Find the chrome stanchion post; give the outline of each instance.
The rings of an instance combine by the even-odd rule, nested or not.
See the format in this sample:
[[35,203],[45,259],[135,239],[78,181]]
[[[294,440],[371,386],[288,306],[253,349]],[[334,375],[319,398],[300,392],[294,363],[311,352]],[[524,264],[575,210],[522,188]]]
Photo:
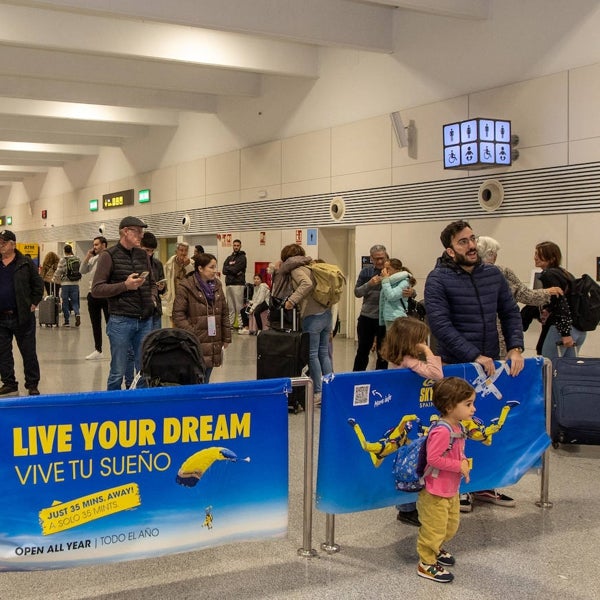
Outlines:
[[[543,508],[552,508],[553,504],[549,499],[549,466],[550,450],[548,447],[542,456],[541,481],[540,500],[535,502],[536,506]],[[551,431],[550,423],[551,417],[552,378],[552,362],[548,359],[544,359],[544,387],[545,403],[546,425],[547,431],[550,435]]]
[[314,439],[314,399],[313,382],[309,377],[292,378],[292,386],[299,386],[303,385],[305,388],[305,435],[304,458],[304,487],[303,510],[303,546],[297,550],[298,556],[309,557],[313,557],[318,554],[316,550],[311,548],[312,542],[312,513],[313,501],[312,497],[313,487]]
[[321,549],[325,551],[329,554],[332,554],[340,551],[340,546],[334,542],[335,536],[335,515],[327,513],[326,516],[326,540],[321,545]]

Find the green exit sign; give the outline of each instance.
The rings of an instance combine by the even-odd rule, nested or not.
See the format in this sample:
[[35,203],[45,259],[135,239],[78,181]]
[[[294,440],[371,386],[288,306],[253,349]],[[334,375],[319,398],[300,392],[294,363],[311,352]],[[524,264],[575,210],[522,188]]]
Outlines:
[[99,207],[99,200],[97,199],[93,199],[89,201],[89,209],[91,212],[95,212],[98,211]]
[[139,190],[138,195],[138,202],[141,203],[146,203],[150,202],[151,198],[151,190],[149,189],[142,189],[144,190]]

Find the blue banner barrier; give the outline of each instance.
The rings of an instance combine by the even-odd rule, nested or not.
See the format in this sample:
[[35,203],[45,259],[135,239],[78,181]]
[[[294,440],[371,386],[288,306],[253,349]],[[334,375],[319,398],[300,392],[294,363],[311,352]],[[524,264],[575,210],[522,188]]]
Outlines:
[[[324,380],[316,495],[317,509],[333,514],[375,509],[416,500],[418,494],[396,491],[392,473],[395,451],[408,440],[412,440],[431,424],[431,416],[438,414],[432,403],[432,380],[426,380],[407,369],[336,374]],[[451,365],[444,367],[444,375],[464,378],[476,388],[475,416],[482,424],[471,423],[474,437],[487,438],[485,443],[471,439],[466,441],[466,455],[474,460],[470,483],[461,485],[461,492],[474,491],[515,484],[529,468],[535,466],[550,442],[546,428],[543,381],[543,358],[525,359],[525,368],[518,377],[510,377],[506,363],[496,362],[496,373],[489,378],[478,364]]]
[[257,538],[282,537],[288,532],[288,416],[286,392],[292,390],[289,378],[234,383],[160,388],[0,400],[0,477],[4,487],[0,502],[0,570],[48,569],[148,557]]

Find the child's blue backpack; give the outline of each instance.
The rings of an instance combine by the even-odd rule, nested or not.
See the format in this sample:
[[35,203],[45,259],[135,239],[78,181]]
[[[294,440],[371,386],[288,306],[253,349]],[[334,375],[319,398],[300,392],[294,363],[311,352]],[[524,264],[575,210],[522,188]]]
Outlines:
[[[392,471],[394,476],[395,484],[397,490],[407,492],[417,492],[424,488],[424,477],[431,471],[435,474],[435,469],[428,469],[427,464],[427,458],[426,443],[428,436],[423,435],[408,444],[401,446],[397,451]],[[432,424],[428,433],[435,427],[441,425],[447,428],[450,432],[450,440],[449,445],[444,454],[446,454],[452,449],[455,439],[466,437],[463,430],[462,434],[454,432],[450,424],[445,421],[440,419]]]

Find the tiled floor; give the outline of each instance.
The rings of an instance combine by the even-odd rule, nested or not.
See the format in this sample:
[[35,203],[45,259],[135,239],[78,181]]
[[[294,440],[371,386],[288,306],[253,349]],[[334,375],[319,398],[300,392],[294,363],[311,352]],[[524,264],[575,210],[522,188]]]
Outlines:
[[[444,586],[416,577],[416,528],[397,522],[393,508],[338,516],[335,523],[335,540],[341,547],[340,553],[329,555],[319,549],[325,538],[325,516],[315,511],[311,546],[319,550],[318,557],[307,559],[296,555],[303,542],[302,484],[304,419],[302,414],[289,417],[290,445],[290,523],[288,539],[238,544],[161,558],[57,571],[0,574],[0,600],[100,599],[104,600],[225,599],[393,598],[466,600],[501,599],[590,600],[599,596],[600,577],[595,558],[600,543],[600,500],[599,496],[600,450],[595,447],[573,447],[550,452],[550,498],[555,507],[543,511],[534,504],[540,498],[540,476],[532,472],[507,491],[518,500],[516,509],[477,504],[473,513],[464,516],[452,549],[457,558],[454,583]],[[105,389],[109,360],[87,361],[83,358],[93,350],[90,329],[85,315],[80,329],[38,329],[38,346],[42,370],[41,393]],[[253,379],[256,337],[237,335],[227,352],[225,366],[214,371],[213,382]],[[335,370],[350,370],[354,356],[354,341],[337,337],[335,343]],[[535,344],[534,333],[528,334],[527,348]],[[591,339],[588,348],[595,348]]]

